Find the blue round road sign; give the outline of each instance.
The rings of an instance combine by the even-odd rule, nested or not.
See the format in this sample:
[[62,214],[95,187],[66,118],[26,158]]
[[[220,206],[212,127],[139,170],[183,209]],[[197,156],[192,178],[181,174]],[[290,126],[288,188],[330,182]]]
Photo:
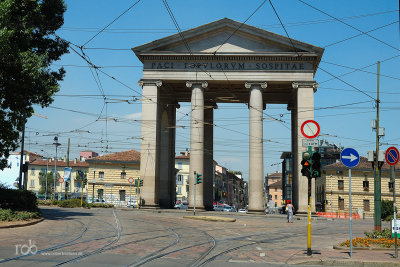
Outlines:
[[392,166],[396,165],[396,164],[399,160],[399,150],[395,147],[389,147],[386,152],[385,154],[385,158],[387,163]]
[[357,166],[360,160],[359,154],[355,149],[351,148],[345,148],[341,153],[340,157],[342,164],[350,168]]

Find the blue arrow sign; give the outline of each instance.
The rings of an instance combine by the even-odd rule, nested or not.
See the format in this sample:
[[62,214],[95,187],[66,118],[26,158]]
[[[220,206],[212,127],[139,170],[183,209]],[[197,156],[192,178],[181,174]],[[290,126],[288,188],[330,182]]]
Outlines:
[[351,148],[345,148],[341,153],[340,157],[342,164],[350,168],[357,166],[360,160],[359,154],[355,149]]

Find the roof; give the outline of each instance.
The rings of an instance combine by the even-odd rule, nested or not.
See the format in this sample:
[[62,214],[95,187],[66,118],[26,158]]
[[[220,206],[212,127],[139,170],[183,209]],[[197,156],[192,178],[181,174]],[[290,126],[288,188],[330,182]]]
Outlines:
[[[24,149],[24,154],[27,155],[31,155],[33,156],[42,158],[43,156],[39,154],[25,150]],[[19,155],[22,153],[18,152],[12,152],[14,153],[10,153],[10,155]]]
[[183,155],[177,156],[174,158],[179,159],[190,159],[190,152],[188,155]]
[[275,173],[267,174],[267,177],[270,178],[282,178],[282,173],[276,172]]
[[[355,167],[351,168],[353,170],[373,171],[371,162],[369,162],[367,158],[362,156],[361,155],[359,164]],[[344,165],[343,165],[341,161],[338,161],[338,162],[328,165],[325,166],[321,169],[326,170],[345,170],[349,169],[349,168]],[[386,162],[385,162],[382,167],[381,170],[388,171],[390,170],[390,165],[386,164]],[[399,169],[400,167],[400,162],[396,164],[396,169]]]
[[[49,161],[37,158],[30,162],[29,165],[38,166],[48,166],[46,165],[51,166],[55,165],[55,161]],[[90,165],[86,162],[82,161],[77,161],[75,164],[74,161],[69,161],[69,167],[84,167],[88,168],[89,166]],[[57,167],[67,167],[67,162],[64,162],[62,159],[61,161],[57,161]]]
[[273,188],[278,187],[276,188],[281,188],[282,186],[282,180],[278,180],[278,181],[268,186],[271,188],[272,187]]
[[139,152],[135,150],[130,150],[126,151],[123,151],[96,157],[89,159],[85,161],[90,163],[94,162],[124,162],[129,163],[129,162],[133,163],[140,162],[140,152]]

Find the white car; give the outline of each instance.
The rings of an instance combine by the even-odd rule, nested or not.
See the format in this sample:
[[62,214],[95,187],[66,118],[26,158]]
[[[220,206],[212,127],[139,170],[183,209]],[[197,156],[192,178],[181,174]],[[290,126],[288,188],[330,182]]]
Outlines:
[[239,209],[238,212],[241,213],[247,213],[247,210],[243,208],[241,209]]
[[127,207],[137,207],[137,200],[128,200],[127,205]]

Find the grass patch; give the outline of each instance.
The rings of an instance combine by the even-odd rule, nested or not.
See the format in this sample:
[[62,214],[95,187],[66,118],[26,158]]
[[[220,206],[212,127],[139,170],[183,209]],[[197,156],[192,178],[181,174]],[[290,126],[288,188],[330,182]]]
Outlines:
[[39,211],[19,211],[8,209],[0,209],[0,221],[18,221],[34,219],[42,217]]

